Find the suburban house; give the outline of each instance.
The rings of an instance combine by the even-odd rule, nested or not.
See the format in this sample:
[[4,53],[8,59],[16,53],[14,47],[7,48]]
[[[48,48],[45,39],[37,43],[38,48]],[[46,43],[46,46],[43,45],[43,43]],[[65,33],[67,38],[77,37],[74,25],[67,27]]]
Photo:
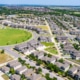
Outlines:
[[10,62],[6,65],[10,67],[12,65],[17,63],[18,61],[19,60],[14,60]]
[[30,69],[26,70],[26,71],[22,73],[26,78],[28,78],[34,73],[33,69]]
[[40,36],[39,38],[38,36],[38,41],[43,42],[52,42],[50,37]]
[[12,75],[11,75],[10,79],[13,80],[20,80],[21,79],[20,75],[14,74]]
[[35,56],[39,59],[42,59],[40,58],[44,57],[44,52],[40,51],[36,51],[31,54]]
[[73,77],[74,77],[74,75],[78,72],[78,68],[75,66],[73,67],[68,70],[68,74]]
[[72,59],[80,60],[80,53],[72,53],[71,55]]
[[62,64],[62,65],[60,69],[65,72],[68,71],[69,67],[70,69],[70,64],[66,63]]
[[4,65],[1,69],[1,71],[5,73],[9,73],[10,69],[9,67],[5,66]]
[[78,71],[75,75],[75,80],[80,80],[80,71]]
[[7,64],[7,66],[11,67],[9,68],[14,68],[14,70],[15,70],[21,67],[22,66],[21,63],[15,60],[16,61],[13,61]]
[[47,60],[47,62],[55,64],[54,63],[56,62],[57,58],[53,56]]
[[35,73],[31,75],[29,79],[30,80],[38,80],[42,77],[41,76],[40,74],[35,74]]
[[21,74],[27,70],[27,67],[26,66],[22,66],[16,70],[16,73]]

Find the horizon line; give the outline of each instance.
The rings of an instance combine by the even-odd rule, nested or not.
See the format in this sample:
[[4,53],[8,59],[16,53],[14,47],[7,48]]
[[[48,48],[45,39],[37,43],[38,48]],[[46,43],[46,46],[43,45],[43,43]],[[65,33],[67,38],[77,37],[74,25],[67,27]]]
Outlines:
[[1,5],[11,5],[9,6],[13,5],[11,6],[17,6],[21,5],[26,6],[56,6],[65,7],[70,6],[77,7],[75,6],[80,7],[80,5],[56,5],[52,4],[54,5],[50,4],[52,5],[48,4],[50,5],[46,4],[0,4]]

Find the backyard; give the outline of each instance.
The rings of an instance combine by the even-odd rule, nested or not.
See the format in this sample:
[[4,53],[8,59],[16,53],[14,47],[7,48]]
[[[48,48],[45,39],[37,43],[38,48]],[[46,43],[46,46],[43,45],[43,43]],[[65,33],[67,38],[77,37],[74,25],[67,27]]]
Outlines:
[[0,53],[0,64],[4,63],[13,59],[10,55],[4,53]]

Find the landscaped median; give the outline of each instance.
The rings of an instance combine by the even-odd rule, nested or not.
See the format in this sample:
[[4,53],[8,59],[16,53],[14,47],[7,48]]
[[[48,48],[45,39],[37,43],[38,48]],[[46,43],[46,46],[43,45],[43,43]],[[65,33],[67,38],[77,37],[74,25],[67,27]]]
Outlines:
[[53,54],[58,54],[57,49],[54,47],[48,47],[50,48],[46,48],[45,50]]
[[55,46],[54,45],[54,43],[50,42],[40,42],[47,47]]
[[36,26],[37,28],[41,28],[43,30],[47,30],[48,32],[48,26],[44,25],[39,25],[41,26]]
[[47,47],[45,50],[53,54],[58,54],[57,50],[54,45],[54,43],[50,42],[43,42],[41,43]]

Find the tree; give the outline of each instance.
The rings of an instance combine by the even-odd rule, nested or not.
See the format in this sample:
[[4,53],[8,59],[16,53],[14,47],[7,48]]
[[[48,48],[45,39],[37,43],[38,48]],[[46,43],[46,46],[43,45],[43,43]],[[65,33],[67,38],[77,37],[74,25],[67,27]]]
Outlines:
[[35,66],[31,66],[31,67],[34,71],[35,67]]
[[21,59],[22,58],[18,58],[18,60],[22,65],[26,65],[25,64],[26,61]]
[[58,61],[62,63],[65,61],[62,59],[62,58]]
[[20,58],[18,58],[18,61],[21,62],[23,60]]
[[40,68],[38,68],[37,71],[38,74],[42,72],[42,69]]
[[22,65],[25,65],[25,62],[27,61],[23,60],[21,62]]
[[55,64],[53,67],[54,68],[54,72],[58,73],[60,70]]
[[79,50],[80,49],[78,44],[74,43],[73,45],[76,50]]
[[11,74],[15,74],[15,72],[14,68],[10,68],[10,72]]
[[55,41],[58,42],[58,40],[59,39],[55,38]]
[[44,56],[47,56],[46,52],[45,54],[44,52]]
[[28,68],[31,68],[30,64],[26,64],[24,65]]
[[56,76],[55,78],[54,76],[53,80],[57,80]]
[[9,42],[7,42],[7,45],[9,45]]
[[70,69],[72,66],[72,64],[70,64]]
[[25,78],[25,77],[22,73],[21,78],[21,80],[24,80]]
[[61,43],[60,46],[63,50],[64,46],[63,43],[62,45]]
[[41,60],[37,60],[37,65],[41,65],[42,63],[42,61]]
[[47,56],[51,58],[53,56],[51,54],[47,54],[49,55]]
[[47,64],[47,68],[52,71],[54,71],[53,65],[54,66],[51,62],[50,64]]
[[1,51],[1,55],[2,54],[5,52],[3,48]]
[[48,72],[45,76],[46,78],[46,80],[51,80],[50,75]]

